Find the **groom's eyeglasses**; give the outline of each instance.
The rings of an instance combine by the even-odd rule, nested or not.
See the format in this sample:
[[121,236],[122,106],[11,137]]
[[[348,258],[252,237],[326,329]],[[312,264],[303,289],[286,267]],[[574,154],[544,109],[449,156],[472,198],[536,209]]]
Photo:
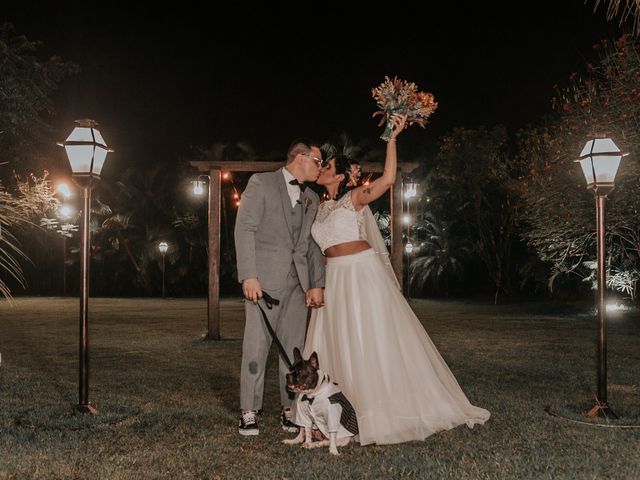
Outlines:
[[302,155],[304,155],[311,158],[312,160],[316,162],[316,163],[319,167],[323,167],[324,165],[324,163],[322,159],[315,156],[310,153],[305,153]]

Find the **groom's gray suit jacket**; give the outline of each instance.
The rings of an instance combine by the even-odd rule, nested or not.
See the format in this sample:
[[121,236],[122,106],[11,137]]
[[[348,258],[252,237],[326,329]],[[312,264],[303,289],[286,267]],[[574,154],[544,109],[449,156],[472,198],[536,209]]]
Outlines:
[[310,231],[318,209],[319,201],[318,195],[308,187],[301,193],[300,200],[303,217],[299,235],[295,239],[291,222],[292,206],[282,170],[271,172],[253,174],[242,196],[235,227],[235,239],[239,282],[249,278],[258,278],[263,289],[276,291],[284,288],[293,262],[303,291],[311,288],[324,287],[324,260],[320,249],[311,236]]

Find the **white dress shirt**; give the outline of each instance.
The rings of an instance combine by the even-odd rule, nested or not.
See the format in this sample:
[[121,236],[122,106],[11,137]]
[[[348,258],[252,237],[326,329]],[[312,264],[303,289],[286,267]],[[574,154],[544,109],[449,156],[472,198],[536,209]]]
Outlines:
[[295,208],[296,203],[299,199],[301,194],[301,190],[299,186],[290,184],[289,181],[297,179],[283,166],[282,170],[285,180],[287,188],[287,191],[291,200],[292,208]]

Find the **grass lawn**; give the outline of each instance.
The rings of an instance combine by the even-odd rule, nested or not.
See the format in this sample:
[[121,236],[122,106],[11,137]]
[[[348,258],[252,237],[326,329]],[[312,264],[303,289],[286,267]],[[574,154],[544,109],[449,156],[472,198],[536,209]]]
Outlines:
[[[429,437],[426,441],[386,446],[347,446],[338,458],[331,458],[326,449],[309,451],[280,444],[285,435],[277,425],[276,349],[272,349],[265,387],[265,402],[260,437],[241,438],[236,431],[244,305],[237,299],[222,300],[222,342],[202,342],[207,302],[203,299],[91,299],[90,306],[91,403],[99,410],[98,416],[74,416],[78,385],[78,299],[28,298],[16,300],[14,307],[0,302],[0,479],[45,478],[65,479],[214,478],[389,478],[488,479],[569,478],[573,479],[640,478],[640,430],[581,425],[545,415],[545,406],[577,419],[592,406],[596,380],[596,320],[593,314],[562,311],[542,303],[497,306],[467,302],[413,301],[413,307],[472,403],[491,410],[492,416],[488,423],[470,430],[464,426]],[[640,424],[640,315],[629,313],[610,320],[608,341],[609,403],[626,424]]]

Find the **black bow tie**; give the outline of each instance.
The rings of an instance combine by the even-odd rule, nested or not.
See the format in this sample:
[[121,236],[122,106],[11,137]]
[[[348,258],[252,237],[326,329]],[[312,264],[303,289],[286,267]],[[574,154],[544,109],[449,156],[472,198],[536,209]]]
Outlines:
[[289,184],[299,186],[299,187],[303,193],[306,188],[307,188],[307,184],[303,182],[304,183],[299,182],[298,180],[294,178],[294,179],[289,181]]
[[303,394],[302,398],[301,396],[301,401],[308,401],[311,406],[314,400],[314,397],[309,397],[305,394]]

